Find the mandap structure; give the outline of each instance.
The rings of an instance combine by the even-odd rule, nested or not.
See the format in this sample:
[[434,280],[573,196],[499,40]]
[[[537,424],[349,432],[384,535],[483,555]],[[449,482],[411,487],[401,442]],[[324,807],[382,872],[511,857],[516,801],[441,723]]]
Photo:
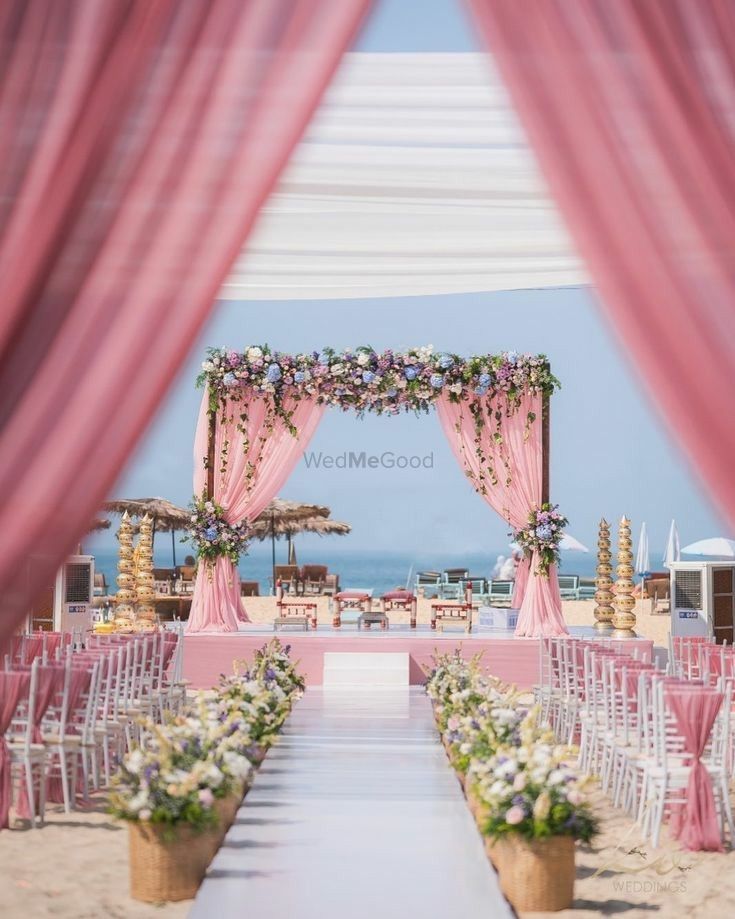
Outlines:
[[549,399],[558,385],[544,356],[507,352],[466,357],[422,347],[404,351],[377,351],[368,346],[340,352],[330,348],[291,356],[257,344],[242,351],[210,350],[197,383],[205,388],[196,431],[192,534],[201,559],[187,631],[235,631],[247,617],[241,606],[237,560],[250,538],[252,525],[279,491],[304,452],[328,406],[357,414],[435,413],[459,463],[475,490],[510,526],[524,551],[512,602],[520,611],[516,635],[532,637],[565,633],[557,576],[558,547],[566,521],[549,501]]

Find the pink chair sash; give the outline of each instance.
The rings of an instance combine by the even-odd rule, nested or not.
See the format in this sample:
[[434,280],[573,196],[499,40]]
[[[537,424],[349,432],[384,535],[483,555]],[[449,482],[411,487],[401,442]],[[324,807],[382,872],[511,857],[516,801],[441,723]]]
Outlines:
[[[49,665],[38,667],[37,672],[36,692],[34,702],[32,738],[32,743],[43,743],[41,727],[42,721],[51,703],[63,690],[65,675],[64,665]],[[31,812],[26,783],[21,782],[17,808],[18,815],[24,818],[30,818]]]
[[723,694],[704,689],[691,691],[688,686],[679,688],[668,686],[665,690],[665,702],[673,713],[686,750],[693,758],[688,782],[686,800],[678,826],[671,826],[674,834],[686,848],[695,851],[722,851],[723,847],[710,774],[701,759],[723,699]]
[[30,672],[0,672],[0,829],[7,828],[9,824],[9,816],[12,794],[10,756],[5,735],[20,701],[28,694],[30,683]]

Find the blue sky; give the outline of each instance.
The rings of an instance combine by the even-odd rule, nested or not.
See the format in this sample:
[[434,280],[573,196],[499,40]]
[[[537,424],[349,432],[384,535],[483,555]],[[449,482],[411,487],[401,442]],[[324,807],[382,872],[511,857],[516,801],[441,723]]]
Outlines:
[[[191,497],[192,437],[200,395],[193,387],[206,344],[240,347],[264,341],[281,350],[306,350],[327,344],[339,348],[368,343],[378,348],[427,344],[464,354],[512,349],[546,353],[563,386],[552,407],[552,495],[570,519],[570,532],[593,547],[600,515],[614,521],[624,513],[632,517],[635,530],[646,519],[653,548],[663,547],[671,516],[677,517],[683,542],[726,531],[679,452],[670,442],[632,367],[624,356],[590,292],[583,290],[555,290],[353,301],[221,303],[114,493],[121,496],[162,495],[183,504]],[[506,527],[471,489],[456,463],[434,416],[357,419],[330,409],[311,444],[313,453],[336,454],[346,451],[433,456],[432,469],[324,470],[300,464],[281,494],[286,497],[331,505],[334,517],[350,522],[354,532],[338,548],[463,552],[503,549]],[[364,32],[357,47],[373,51],[464,51],[475,47],[463,9],[448,0],[425,0],[421,4],[395,0],[384,0]],[[105,534],[97,545],[111,545],[111,534]]]

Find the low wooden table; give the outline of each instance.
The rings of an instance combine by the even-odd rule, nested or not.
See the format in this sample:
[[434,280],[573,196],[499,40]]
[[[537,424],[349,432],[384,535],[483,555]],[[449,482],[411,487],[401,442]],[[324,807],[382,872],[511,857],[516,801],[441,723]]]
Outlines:
[[390,625],[389,619],[384,610],[372,610],[364,611],[358,616],[357,623],[358,631],[363,627],[369,630],[372,624],[380,624],[381,629],[388,629]]
[[472,594],[472,585],[468,584],[463,602],[453,602],[435,601],[431,603],[431,630],[442,629],[445,622],[453,624],[464,624],[466,632],[470,633],[472,629],[472,615],[473,611]]
[[410,622],[410,628],[415,629],[417,622],[417,599],[414,593],[408,590],[396,590],[385,593],[381,599],[381,609],[385,615],[392,610],[401,610],[409,612]]
[[[332,624],[334,628],[341,628],[341,614],[346,611],[359,609],[363,615],[367,613],[371,613],[372,607],[372,599],[370,591],[356,590],[346,590],[336,593],[334,596],[335,605]],[[358,628],[360,624],[358,618]]]

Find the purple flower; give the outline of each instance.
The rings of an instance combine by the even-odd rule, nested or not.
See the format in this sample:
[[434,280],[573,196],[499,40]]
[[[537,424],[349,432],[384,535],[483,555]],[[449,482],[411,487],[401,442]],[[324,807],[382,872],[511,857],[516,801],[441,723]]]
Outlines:
[[237,381],[235,374],[231,372],[229,372],[224,375],[223,380],[223,384],[229,387],[235,385]]
[[440,389],[443,387],[445,380],[443,375],[436,373],[431,375],[430,380],[431,386],[435,389]]
[[412,366],[409,366],[405,368],[404,374],[406,379],[410,381],[414,380],[417,376],[417,372],[416,368]]
[[305,373],[302,371],[296,371],[294,374],[294,380],[296,383],[300,383],[304,382],[305,378]]
[[367,385],[375,380],[375,373],[371,371],[367,370],[362,372],[362,379]]
[[207,540],[212,541],[216,539],[218,534],[216,527],[208,527],[205,531],[204,535]]

